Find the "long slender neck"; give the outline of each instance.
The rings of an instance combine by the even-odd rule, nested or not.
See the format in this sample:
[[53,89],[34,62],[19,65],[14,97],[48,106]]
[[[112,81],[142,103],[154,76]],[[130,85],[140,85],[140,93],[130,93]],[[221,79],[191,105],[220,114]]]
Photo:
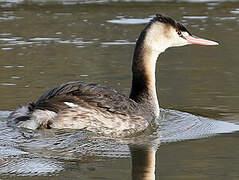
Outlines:
[[132,65],[132,71],[133,75],[131,92],[129,97],[138,103],[142,104],[144,108],[148,108],[153,114],[153,116],[158,117],[159,113],[159,107],[156,90],[155,83],[156,83],[155,78],[155,71],[156,63],[159,53],[158,51],[154,51],[144,46],[144,39],[139,39],[136,44]]

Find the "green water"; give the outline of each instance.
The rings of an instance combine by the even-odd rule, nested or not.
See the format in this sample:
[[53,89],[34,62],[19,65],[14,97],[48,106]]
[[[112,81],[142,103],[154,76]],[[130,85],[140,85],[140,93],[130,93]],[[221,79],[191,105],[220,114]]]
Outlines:
[[[188,112],[193,114],[233,123],[239,124],[239,82],[239,60],[238,46],[239,36],[239,2],[207,2],[173,1],[167,2],[153,1],[149,2],[121,1],[114,2],[110,1],[17,1],[15,2],[0,2],[0,86],[1,98],[0,109],[3,113],[23,104],[37,99],[42,93],[50,88],[65,82],[77,80],[91,82],[95,82],[114,87],[127,95],[130,89],[131,75],[130,69],[133,50],[136,39],[150,17],[157,13],[170,15],[187,26],[190,32],[194,35],[218,41],[221,46],[211,47],[189,46],[169,49],[160,57],[157,67],[157,89],[161,107],[171,109]],[[87,148],[87,136],[78,132],[35,132],[15,131],[7,127],[2,117],[0,139],[0,167],[1,179],[115,179],[131,179],[131,158],[128,146],[103,140],[90,140],[90,144]],[[155,179],[165,180],[226,179],[239,179],[239,172],[238,133],[231,133],[203,139],[158,144],[155,163]],[[26,171],[35,168],[35,173]]]

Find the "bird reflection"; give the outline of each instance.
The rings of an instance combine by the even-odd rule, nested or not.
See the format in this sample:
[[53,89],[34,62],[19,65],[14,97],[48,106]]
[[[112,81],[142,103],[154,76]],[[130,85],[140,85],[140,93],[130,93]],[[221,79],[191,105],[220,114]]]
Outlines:
[[155,156],[157,149],[156,147],[152,146],[138,146],[134,145],[130,147],[132,162],[132,180],[155,180]]

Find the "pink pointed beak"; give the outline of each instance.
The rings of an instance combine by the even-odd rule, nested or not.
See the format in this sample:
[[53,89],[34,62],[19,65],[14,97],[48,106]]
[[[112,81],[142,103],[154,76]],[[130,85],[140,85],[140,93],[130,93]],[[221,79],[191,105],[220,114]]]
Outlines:
[[192,36],[187,36],[189,37],[185,37],[187,41],[191,44],[206,45],[210,45],[208,46],[213,45],[218,45],[220,44],[214,41],[204,39]]

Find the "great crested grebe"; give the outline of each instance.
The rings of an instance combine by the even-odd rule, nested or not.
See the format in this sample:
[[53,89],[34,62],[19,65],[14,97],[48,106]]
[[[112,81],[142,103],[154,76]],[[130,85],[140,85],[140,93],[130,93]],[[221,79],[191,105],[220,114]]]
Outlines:
[[61,85],[50,90],[41,96],[36,102],[30,103],[15,110],[9,115],[9,124],[31,129],[36,129],[41,127],[48,128],[61,128],[84,129],[103,135],[120,136],[126,136],[143,131],[149,126],[154,124],[154,120],[159,117],[159,106],[156,92],[155,81],[155,68],[158,56],[169,47],[182,46],[189,44],[210,45],[218,45],[217,42],[207,40],[192,36],[190,32],[181,24],[176,22],[172,18],[157,14],[147,25],[143,30],[138,38],[134,52],[132,64],[132,72],[133,74],[131,92],[129,98],[121,94],[112,88],[93,83],[75,82],[71,82]]

